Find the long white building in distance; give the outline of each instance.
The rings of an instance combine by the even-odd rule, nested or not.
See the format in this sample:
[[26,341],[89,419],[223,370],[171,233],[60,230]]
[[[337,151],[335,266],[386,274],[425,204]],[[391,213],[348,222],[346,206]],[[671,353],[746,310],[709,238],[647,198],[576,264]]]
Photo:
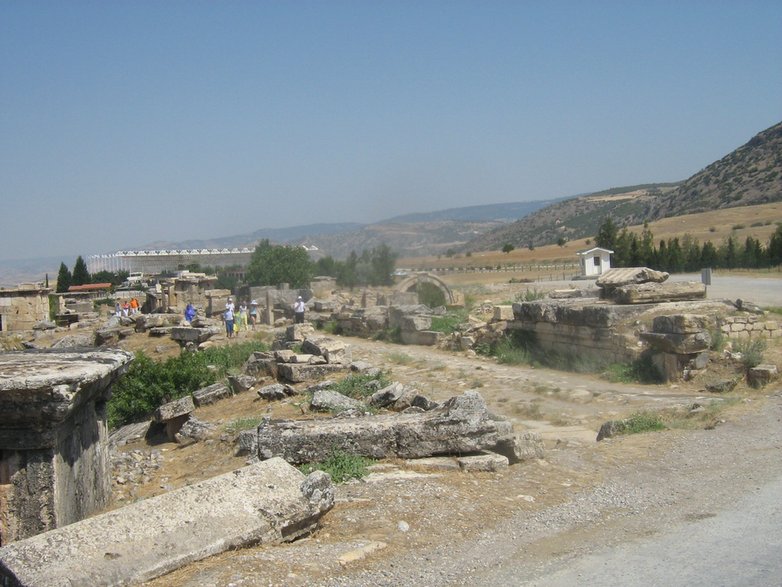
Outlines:
[[227,267],[238,266],[245,267],[249,264],[254,248],[236,248],[140,250],[132,250],[118,251],[111,253],[91,255],[86,259],[88,271],[94,273],[104,270],[114,272],[118,271],[139,272],[154,274],[170,271],[176,271],[195,263],[205,267]]

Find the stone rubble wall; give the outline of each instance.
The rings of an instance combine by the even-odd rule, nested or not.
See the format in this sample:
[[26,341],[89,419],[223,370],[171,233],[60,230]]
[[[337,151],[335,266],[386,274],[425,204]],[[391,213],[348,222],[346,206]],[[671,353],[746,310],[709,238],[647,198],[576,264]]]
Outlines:
[[11,290],[0,292],[0,316],[2,316],[2,331],[7,332],[31,330],[36,323],[47,320],[49,315],[48,290],[15,292]]
[[765,338],[769,339],[782,337],[782,330],[778,321],[770,320],[763,320],[762,317],[754,314],[729,316],[720,319],[719,322],[721,332],[730,338],[740,339],[759,338]]

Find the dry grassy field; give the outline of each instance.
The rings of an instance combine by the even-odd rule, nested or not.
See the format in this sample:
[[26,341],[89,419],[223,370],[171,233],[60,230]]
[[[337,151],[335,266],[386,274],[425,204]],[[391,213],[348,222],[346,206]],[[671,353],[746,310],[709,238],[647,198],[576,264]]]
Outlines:
[[[505,271],[504,282],[513,279],[559,279],[568,278],[577,272],[577,252],[594,245],[593,239],[586,238],[568,242],[564,246],[552,245],[531,249],[519,248],[507,253],[496,251],[477,252],[468,256],[462,254],[451,257],[439,256],[405,258],[398,260],[397,267],[413,270],[451,270],[446,280],[454,285],[465,283],[497,282],[498,277],[496,272],[481,274],[480,269],[490,268],[520,267],[520,270]],[[659,220],[650,224],[656,243],[663,239],[682,237],[687,233],[701,243],[710,241],[718,246],[732,234],[741,242],[749,235],[765,244],[782,220],[782,203],[778,203],[732,208]],[[631,226],[628,230],[639,233],[643,230],[643,226]]]

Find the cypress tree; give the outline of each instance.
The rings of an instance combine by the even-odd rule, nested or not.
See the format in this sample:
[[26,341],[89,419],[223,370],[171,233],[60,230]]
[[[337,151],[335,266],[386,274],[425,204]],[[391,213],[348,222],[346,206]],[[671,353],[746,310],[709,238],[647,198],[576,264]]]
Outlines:
[[72,277],[70,272],[68,268],[63,261],[61,263],[57,278],[56,292],[59,293],[67,292],[69,287],[72,283]]
[[83,256],[78,256],[74,266],[72,277],[72,285],[78,285],[89,284],[91,281],[89,272],[88,272],[86,264],[82,257]]

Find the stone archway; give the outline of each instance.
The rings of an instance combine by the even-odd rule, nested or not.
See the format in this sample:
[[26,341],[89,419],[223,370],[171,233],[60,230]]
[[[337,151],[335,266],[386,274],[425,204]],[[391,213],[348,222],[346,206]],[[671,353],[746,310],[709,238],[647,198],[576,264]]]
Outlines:
[[439,277],[430,273],[422,272],[413,274],[403,280],[395,286],[395,291],[400,292],[404,292],[415,291],[417,287],[420,283],[429,283],[439,288],[444,293],[447,304],[452,305],[456,303],[456,299],[450,288]]

